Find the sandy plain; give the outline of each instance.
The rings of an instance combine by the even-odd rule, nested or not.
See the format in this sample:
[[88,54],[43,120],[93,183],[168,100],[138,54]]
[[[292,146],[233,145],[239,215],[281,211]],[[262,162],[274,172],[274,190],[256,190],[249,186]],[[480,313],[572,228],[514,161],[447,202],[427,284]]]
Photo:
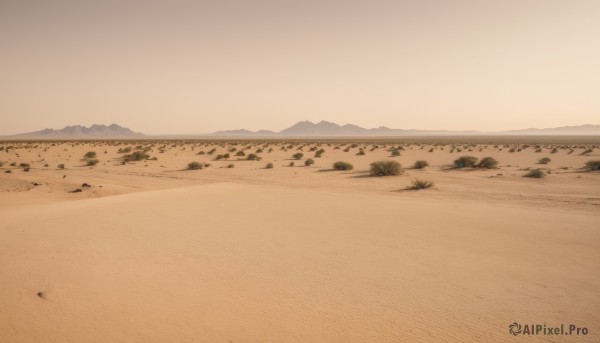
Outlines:
[[[600,160],[599,138],[463,138],[395,140],[192,140],[0,142],[0,303],[0,342],[521,342],[600,342],[600,172],[583,168],[588,160]],[[589,329],[586,336],[512,336],[507,327],[515,321],[522,324],[575,325]],[[452,168],[453,160],[463,155],[494,158],[500,162],[496,169]],[[403,175],[370,177],[369,163],[380,160],[396,160],[404,166]],[[434,181],[434,188],[416,191],[407,189],[416,178]],[[122,156],[140,150],[157,159],[124,162]],[[345,161],[355,165],[352,171],[332,171],[332,162]],[[541,179],[522,177],[529,171],[540,167],[549,174]],[[93,150],[99,163],[88,167],[83,155]],[[189,161],[211,164],[199,170],[186,170]],[[416,160],[426,160],[430,166],[420,170],[410,168]],[[261,157],[260,161],[245,160],[251,152]],[[230,152],[230,158],[215,161],[216,156]],[[537,163],[543,156],[552,159],[547,165]],[[305,155],[298,161],[291,156],[299,151]],[[325,151],[319,159],[313,156],[318,148]],[[401,156],[391,156],[391,148],[398,148]],[[306,158],[314,158],[314,165],[304,166]],[[246,156],[234,156],[242,149]]]

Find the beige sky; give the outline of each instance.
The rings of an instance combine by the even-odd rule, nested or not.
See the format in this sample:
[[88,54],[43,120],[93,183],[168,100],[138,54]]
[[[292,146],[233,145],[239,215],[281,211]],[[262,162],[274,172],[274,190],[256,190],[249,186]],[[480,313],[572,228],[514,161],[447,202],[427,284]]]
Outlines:
[[0,135],[75,124],[116,123],[146,133],[197,133],[236,128],[280,130],[300,120],[325,120],[371,127],[383,125],[395,128],[496,130],[600,123],[600,1],[553,0],[395,1],[288,1],[284,0],[156,1],[98,0],[56,1],[0,0]]

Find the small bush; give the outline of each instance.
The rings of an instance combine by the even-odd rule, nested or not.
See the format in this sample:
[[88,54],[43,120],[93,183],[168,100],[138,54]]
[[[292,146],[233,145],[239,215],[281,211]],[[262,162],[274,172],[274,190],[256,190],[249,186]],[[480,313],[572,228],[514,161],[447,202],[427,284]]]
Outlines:
[[420,179],[416,179],[412,181],[412,185],[411,189],[419,190],[420,189],[425,189],[430,188],[434,186],[434,183],[430,181]]
[[416,169],[422,169],[429,166],[428,162],[423,160],[419,160],[415,162],[413,167]]
[[89,159],[93,159],[97,156],[96,152],[92,151],[87,152],[84,156],[84,158]]
[[147,154],[143,151],[136,151],[131,154],[123,156],[124,161],[128,162],[131,161],[140,161],[144,160],[149,159],[149,155]]
[[456,168],[474,167],[477,162],[478,158],[471,156],[462,156],[454,161],[454,164]]
[[600,170],[600,160],[594,160],[586,162],[586,167],[590,169],[591,170]]
[[30,167],[30,164],[28,163],[20,163],[19,166],[25,168]]
[[241,151],[237,151],[235,155],[238,156],[245,156],[245,153],[244,152],[240,150]]
[[195,170],[202,169],[204,167],[202,163],[198,162],[192,162],[188,163],[188,170]]
[[402,169],[400,163],[393,161],[378,161],[370,164],[371,168],[370,171],[371,175],[376,176],[389,176],[398,175],[402,173]]
[[247,160],[259,160],[259,159],[258,155],[254,154],[255,153],[251,153],[247,155]]
[[226,167],[229,168],[233,168],[236,166],[234,164],[230,164]]
[[537,162],[540,164],[546,164],[550,162],[551,160],[550,158],[546,157],[542,158]]
[[98,162],[99,164],[99,160],[95,159],[87,159],[86,161],[86,165],[89,166],[95,166]]
[[353,170],[353,165],[347,162],[338,161],[333,164],[333,169],[338,170]]
[[4,164],[4,163],[0,161],[0,166],[1,168]]
[[534,169],[525,174],[524,177],[538,178],[542,178],[545,177],[546,173],[540,169]]
[[12,173],[12,170],[8,169],[4,171],[6,172],[4,173]]
[[302,154],[304,153],[297,153],[292,156],[292,157],[297,160],[298,160],[302,159],[304,155]]
[[294,165],[294,162],[290,162],[289,167],[294,167],[295,163]]
[[479,162],[478,167],[480,168],[489,169],[493,169],[497,167],[498,163],[498,161],[491,157],[485,157]]
[[399,149],[395,149],[391,151],[391,156],[400,156],[400,154],[401,154]]
[[587,155],[593,152],[593,149],[588,149],[586,150],[579,155]]
[[310,158],[305,161],[305,166],[309,166],[315,163],[316,162],[312,159]]
[[264,168],[269,169],[275,168],[274,167],[273,163],[267,163],[266,167]]

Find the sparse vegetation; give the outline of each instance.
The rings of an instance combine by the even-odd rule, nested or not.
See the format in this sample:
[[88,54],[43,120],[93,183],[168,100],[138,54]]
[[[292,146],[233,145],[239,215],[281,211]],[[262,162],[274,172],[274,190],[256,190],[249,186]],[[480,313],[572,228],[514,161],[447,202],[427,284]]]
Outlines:
[[413,167],[415,168],[413,169],[422,169],[429,166],[428,162],[423,160],[419,160],[415,162]]
[[143,151],[136,151],[131,154],[130,154],[123,156],[123,160],[126,162],[135,161],[140,161],[144,160],[149,159],[149,155]]
[[400,163],[393,161],[378,161],[370,164],[371,167],[370,170],[371,175],[376,176],[389,176],[398,175],[402,173],[402,169]]
[[202,163],[198,162],[189,162],[187,168],[189,170],[194,170],[203,169],[204,165]]
[[537,178],[542,178],[546,176],[546,174],[543,170],[539,169],[534,169],[525,174],[524,177]]
[[347,162],[338,161],[333,164],[333,169],[338,170],[353,170],[353,165]]
[[482,158],[478,165],[479,168],[489,169],[493,169],[497,167],[498,163],[498,161],[491,157],[486,157]]
[[586,162],[586,167],[591,170],[596,171],[596,170],[600,170],[600,160],[593,160]]
[[474,167],[476,164],[478,159],[476,157],[470,156],[462,156],[460,157],[454,161],[454,164],[456,168],[461,168]]
[[89,166],[94,166],[99,163],[99,160],[90,158],[86,160],[86,165]]
[[92,159],[96,158],[97,155],[96,152],[92,151],[88,151],[84,156],[85,159]]
[[539,159],[538,163],[540,164],[544,164],[544,165],[550,162],[551,160],[550,158],[546,157]]
[[433,182],[421,179],[416,179],[412,181],[412,185],[411,189],[417,190],[430,188],[434,186],[434,184]]

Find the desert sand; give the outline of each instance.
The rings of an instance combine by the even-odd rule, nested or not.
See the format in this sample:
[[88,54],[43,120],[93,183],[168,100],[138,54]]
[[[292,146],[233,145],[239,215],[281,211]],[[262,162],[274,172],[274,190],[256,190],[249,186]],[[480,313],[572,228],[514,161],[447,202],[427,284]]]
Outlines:
[[[0,142],[0,331],[0,342],[521,342],[600,342],[600,172],[583,168],[588,160],[600,160],[599,139],[506,138],[496,139],[459,138],[398,140],[180,141]],[[573,324],[589,329],[587,336],[512,336],[507,327],[515,321],[524,324]],[[400,176],[370,177],[369,163],[380,160],[396,160],[405,168]],[[496,158],[498,168],[452,168],[453,161],[462,155]],[[435,182],[432,188],[417,191],[408,189],[415,178]],[[143,150],[151,159],[124,162],[123,155]],[[332,170],[335,161],[347,161],[355,167],[351,171]],[[539,179],[522,176],[537,167],[548,174]],[[88,166],[83,156],[90,151],[96,152],[97,165]],[[211,164],[199,170],[187,170],[190,161]],[[416,160],[425,160],[430,165],[423,169],[410,168]],[[257,153],[261,161],[245,160],[250,153]],[[234,148],[228,159],[214,160]],[[315,158],[315,149],[324,149],[323,157]],[[391,156],[391,148],[399,148],[400,156]],[[297,161],[291,157],[299,151],[305,155]],[[546,164],[537,163],[543,156],[552,159]],[[308,157],[316,162],[310,166],[303,165]],[[246,156],[235,156],[242,149]]]

